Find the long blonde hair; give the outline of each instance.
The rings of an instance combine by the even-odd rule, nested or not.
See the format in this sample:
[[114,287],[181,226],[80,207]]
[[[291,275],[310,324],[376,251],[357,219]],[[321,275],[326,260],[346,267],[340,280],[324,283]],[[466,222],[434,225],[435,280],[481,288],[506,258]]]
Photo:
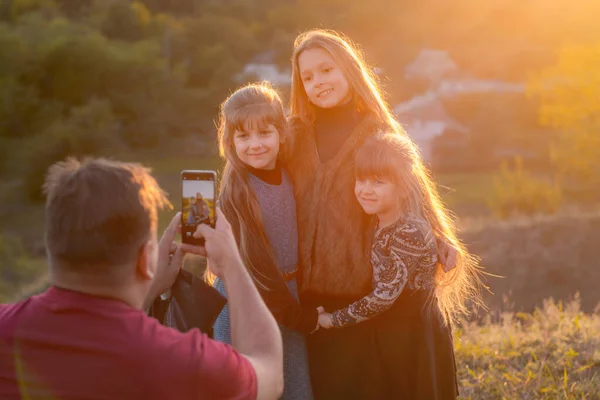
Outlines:
[[445,321],[449,323],[456,322],[457,316],[469,314],[469,305],[483,306],[480,290],[482,286],[480,276],[481,272],[477,258],[469,253],[463,243],[459,240],[451,213],[444,205],[429,171],[424,165],[415,144],[407,138],[394,132],[380,132],[366,140],[356,154],[355,165],[355,173],[358,178],[376,177],[389,179],[400,187],[403,193],[401,199],[403,211],[413,214],[427,221],[438,241],[442,241],[454,247],[458,253],[456,266],[446,273],[439,265],[436,271],[436,286],[434,294]]
[[314,121],[314,106],[310,103],[302,82],[301,73],[298,60],[301,53],[309,49],[320,48],[328,52],[338,65],[347,80],[355,102],[361,111],[368,111],[377,117],[382,123],[399,132],[404,132],[393,116],[383,94],[376,76],[368,66],[362,53],[352,41],[341,33],[333,30],[316,29],[302,33],[295,39],[292,61],[292,83],[290,107],[291,117],[298,117],[307,125],[311,125]]
[[[266,269],[276,267],[274,255],[264,232],[260,208],[256,195],[249,182],[247,166],[237,156],[233,139],[236,131],[244,131],[254,126],[274,125],[278,131],[280,142],[280,153],[290,145],[291,137],[287,124],[282,102],[278,93],[267,81],[247,85],[239,88],[221,104],[218,131],[219,154],[225,159],[225,165],[220,185],[219,205],[225,216],[232,225],[243,261],[258,287],[264,289],[270,287],[266,277]],[[211,281],[215,278],[207,273],[206,279]]]

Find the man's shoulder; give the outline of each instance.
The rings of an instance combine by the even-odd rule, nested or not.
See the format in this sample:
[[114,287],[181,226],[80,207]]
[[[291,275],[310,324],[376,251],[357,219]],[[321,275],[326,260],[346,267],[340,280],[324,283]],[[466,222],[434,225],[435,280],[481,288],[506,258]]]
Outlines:
[[7,326],[10,322],[10,321],[15,319],[19,312],[25,309],[31,302],[33,298],[29,298],[22,301],[16,303],[4,304],[0,304],[0,326]]

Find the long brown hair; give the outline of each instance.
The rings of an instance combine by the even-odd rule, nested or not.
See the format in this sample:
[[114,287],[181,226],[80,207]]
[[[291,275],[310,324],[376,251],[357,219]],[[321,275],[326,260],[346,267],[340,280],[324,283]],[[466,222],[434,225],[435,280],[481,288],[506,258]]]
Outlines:
[[[238,89],[221,104],[218,130],[219,153],[225,160],[225,165],[220,185],[219,205],[225,216],[231,224],[244,262],[250,274],[259,288],[266,289],[270,287],[265,271],[276,267],[274,255],[264,232],[260,208],[256,195],[249,182],[247,166],[237,156],[233,138],[236,131],[244,131],[253,126],[274,125],[278,131],[280,142],[280,153],[289,147],[291,140],[282,102],[278,93],[268,82],[248,84]],[[215,278],[207,275],[209,281]]]
[[348,82],[355,102],[362,111],[368,111],[377,117],[382,123],[399,132],[404,132],[393,116],[383,94],[376,76],[368,66],[362,53],[352,41],[341,33],[333,30],[316,29],[302,33],[295,39],[292,61],[292,83],[290,107],[291,117],[298,117],[307,125],[311,125],[314,121],[314,106],[310,103],[303,85],[298,59],[301,53],[306,50],[316,48],[321,48],[328,52],[338,65]]
[[377,177],[391,180],[400,187],[403,193],[400,199],[404,212],[413,214],[428,222],[437,240],[451,244],[457,251],[457,264],[452,270],[445,272],[438,266],[435,277],[436,283],[434,294],[446,322],[455,322],[458,316],[468,314],[469,303],[482,306],[481,291],[482,283],[480,277],[481,272],[477,258],[470,254],[457,236],[455,223],[450,212],[443,203],[428,169],[424,166],[416,146],[408,139],[394,132],[380,132],[366,140],[362,147],[358,150],[355,161],[355,170],[357,178]]

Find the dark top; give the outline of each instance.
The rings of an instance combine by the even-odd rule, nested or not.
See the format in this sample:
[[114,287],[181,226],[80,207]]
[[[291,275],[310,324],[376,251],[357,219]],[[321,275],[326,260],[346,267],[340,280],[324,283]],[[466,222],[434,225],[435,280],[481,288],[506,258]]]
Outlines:
[[282,170],[281,166],[279,162],[277,162],[275,168],[271,170],[259,169],[254,168],[250,166],[247,166],[249,173],[255,176],[264,182],[273,185],[280,185],[282,182]]
[[357,109],[356,103],[351,100],[348,104],[325,109],[323,108],[315,107],[315,114],[314,133],[320,161],[325,162],[333,158],[341,148],[344,143],[351,135],[356,127],[364,117],[364,113],[360,113]]

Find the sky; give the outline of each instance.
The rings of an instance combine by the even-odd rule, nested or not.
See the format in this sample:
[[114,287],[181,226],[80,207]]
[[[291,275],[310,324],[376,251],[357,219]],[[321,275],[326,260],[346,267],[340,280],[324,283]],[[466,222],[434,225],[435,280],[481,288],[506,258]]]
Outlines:
[[197,180],[199,181],[194,181],[182,180],[183,193],[183,197],[188,197],[195,196],[197,192],[200,192],[204,198],[213,200],[214,196],[214,185],[213,181],[205,181]]

